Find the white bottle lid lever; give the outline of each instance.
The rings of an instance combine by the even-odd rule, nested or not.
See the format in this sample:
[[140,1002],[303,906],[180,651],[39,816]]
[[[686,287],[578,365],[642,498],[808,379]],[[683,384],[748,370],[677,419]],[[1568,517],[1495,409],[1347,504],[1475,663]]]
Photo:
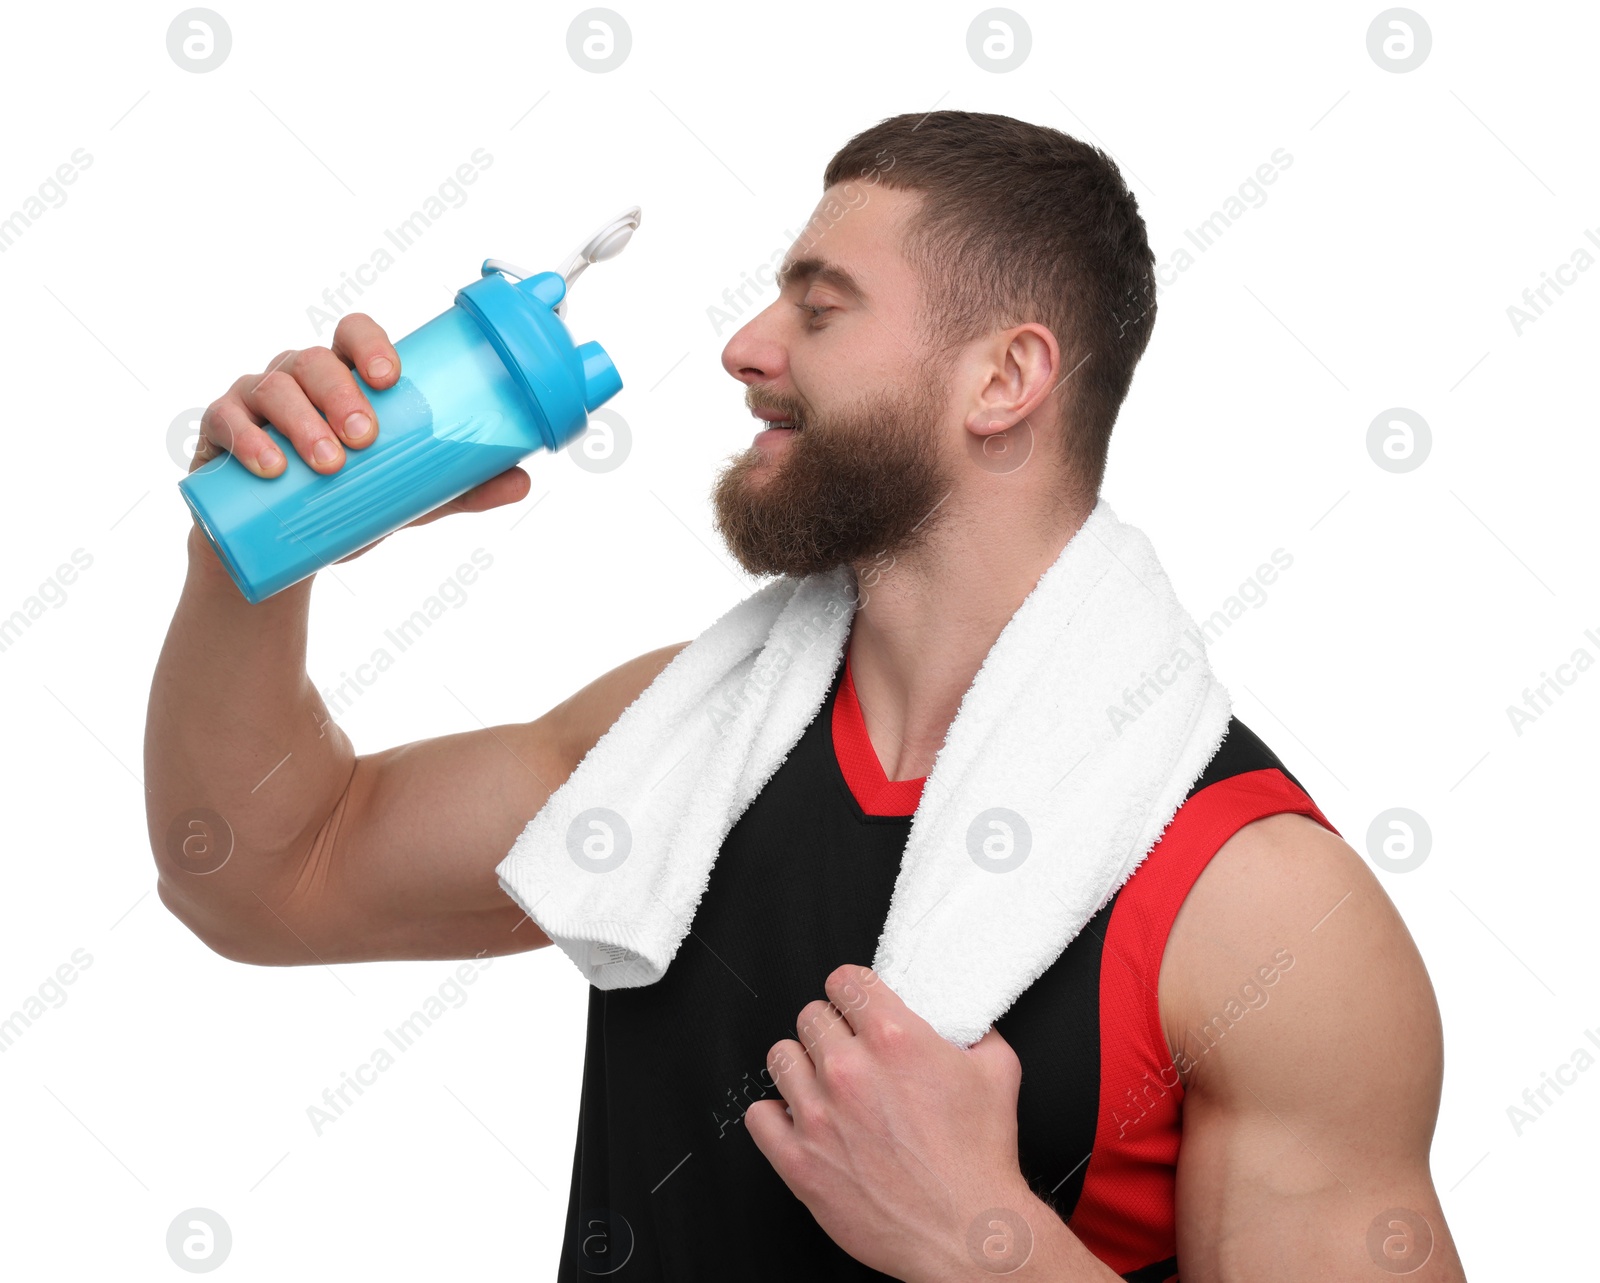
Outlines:
[[[613,258],[624,248],[641,222],[641,206],[635,205],[627,209],[606,224],[569,257],[561,272],[568,290],[589,265]],[[484,261],[481,272],[485,275],[492,271],[499,271],[520,280],[533,274],[504,259],[490,258]],[[565,319],[567,299],[566,294],[554,309],[555,315]]]
[[[641,206],[635,205],[625,210],[595,233],[587,242],[570,257],[562,272],[568,290],[589,265],[611,259],[622,251],[641,222]],[[554,310],[556,315],[564,319],[568,297],[564,296]]]

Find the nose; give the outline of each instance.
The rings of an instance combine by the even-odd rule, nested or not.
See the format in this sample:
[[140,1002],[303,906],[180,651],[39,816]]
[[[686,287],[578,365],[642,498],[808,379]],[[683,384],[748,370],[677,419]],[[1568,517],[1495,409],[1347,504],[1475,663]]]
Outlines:
[[770,382],[783,376],[788,368],[786,351],[777,334],[770,306],[750,320],[733,335],[723,350],[721,358],[724,369],[733,377],[748,386]]

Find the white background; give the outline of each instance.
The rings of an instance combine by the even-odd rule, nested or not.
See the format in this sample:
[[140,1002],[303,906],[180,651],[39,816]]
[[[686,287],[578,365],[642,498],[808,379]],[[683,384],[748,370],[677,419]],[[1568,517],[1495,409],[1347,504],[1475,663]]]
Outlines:
[[[480,147],[494,163],[358,302],[398,338],[445,309],[488,255],[547,269],[615,211],[640,202],[644,224],[625,254],[575,287],[568,324],[609,348],[628,386],[612,403],[634,437],[622,467],[596,476],[562,455],[532,457],[533,495],[520,506],[409,531],[317,583],[309,671],[322,688],[361,661],[478,547],[494,562],[455,608],[341,717],[360,751],[535,715],[625,657],[692,636],[752,587],[709,529],[708,485],[751,429],[707,308],[789,242],[816,204],[824,163],[849,136],[888,115],[942,107],[1003,112],[1100,142],[1125,166],[1163,262],[1279,147],[1293,166],[1161,295],[1159,322],[1116,430],[1105,494],[1120,516],[1148,532],[1190,613],[1208,616],[1279,547],[1294,564],[1210,651],[1240,715],[1276,749],[1358,851],[1379,812],[1405,806],[1426,817],[1434,844],[1419,869],[1379,875],[1425,956],[1443,1013],[1448,1060],[1432,1170],[1470,1278],[1567,1276],[1592,1213],[1600,1066],[1583,1071],[1519,1137],[1506,1110],[1600,1033],[1594,951],[1592,798],[1600,666],[1582,673],[1556,706],[1517,735],[1505,709],[1582,646],[1596,659],[1594,350],[1600,271],[1587,271],[1518,335],[1506,311],[1600,227],[1591,72],[1600,19],[1592,6],[1422,6],[1434,45],[1414,72],[1381,69],[1365,46],[1379,4],[1022,7],[1033,49],[1017,71],[986,72],[966,50],[978,5],[617,5],[633,31],[630,57],[605,75],[576,65],[565,36],[580,6],[217,4],[233,42],[216,71],[185,71],[165,46],[175,4],[13,8],[0,45],[0,219],[82,147],[93,164],[0,255],[6,418],[0,617],[22,606],[77,548],[93,565],[0,656],[9,886],[0,907],[0,1019],[81,948],[93,964],[0,1058],[4,1274],[17,1278],[177,1278],[164,1235],[179,1211],[214,1208],[234,1231],[225,1277],[549,1277],[558,1255],[573,1152],[587,987],[555,949],[503,959],[320,1138],[305,1111],[451,975],[447,961],[262,970],[210,954],[157,900],[140,784],[148,682],[185,572],[186,515],[167,429],[285,348],[328,342],[307,312]],[[1368,424],[1395,405],[1424,416],[1433,446],[1422,467],[1391,474],[1368,457]]]

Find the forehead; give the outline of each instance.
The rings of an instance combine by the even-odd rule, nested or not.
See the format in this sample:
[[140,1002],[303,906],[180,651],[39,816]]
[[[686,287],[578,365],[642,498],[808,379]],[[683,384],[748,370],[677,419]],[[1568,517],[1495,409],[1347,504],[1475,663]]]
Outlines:
[[920,205],[920,197],[916,193],[856,181],[839,183],[827,189],[801,232],[789,248],[778,271],[780,287],[796,281],[816,280],[856,294],[862,301],[892,297],[914,284],[913,271],[901,252],[906,223]]

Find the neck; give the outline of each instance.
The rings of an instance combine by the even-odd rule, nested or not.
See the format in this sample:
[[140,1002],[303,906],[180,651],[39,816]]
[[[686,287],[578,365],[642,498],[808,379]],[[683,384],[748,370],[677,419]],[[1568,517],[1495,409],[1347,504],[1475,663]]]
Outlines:
[[862,563],[856,569],[862,602],[855,615],[848,644],[850,668],[869,737],[889,780],[914,779],[928,774],[964,696],[998,635],[1088,516],[1086,510],[1037,524],[1018,517],[996,519],[991,508],[981,527],[953,512],[926,543],[907,556]]

